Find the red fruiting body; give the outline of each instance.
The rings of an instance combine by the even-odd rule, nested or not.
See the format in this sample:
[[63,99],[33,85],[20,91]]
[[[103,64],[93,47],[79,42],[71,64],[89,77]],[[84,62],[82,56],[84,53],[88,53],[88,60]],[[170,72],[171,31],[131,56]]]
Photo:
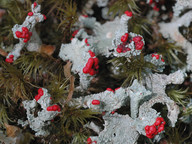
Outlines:
[[125,43],[118,45],[118,46],[116,50],[118,53],[122,53],[123,52],[124,53],[131,50],[131,49],[127,47],[127,43]]
[[88,39],[86,37],[85,41],[86,45],[88,43]]
[[92,142],[91,138],[88,138],[87,140],[87,144],[91,144]]
[[131,50],[130,48],[126,47],[125,48],[123,51],[123,53],[124,53]]
[[120,53],[124,50],[123,49],[118,47],[116,50],[119,54]]
[[61,109],[60,108],[58,105],[55,105],[47,107],[47,111],[56,111],[60,112]]
[[35,100],[38,101],[41,97],[39,94],[35,96]]
[[4,60],[8,63],[13,63],[13,60],[9,58],[7,58]]
[[132,17],[132,12],[128,11],[123,12],[127,15],[127,16]]
[[91,69],[94,63],[94,59],[93,58],[89,58],[87,63],[86,66],[88,69]]
[[38,90],[38,94],[35,96],[35,100],[38,101],[41,97],[41,95],[42,97],[44,93],[42,89],[43,88],[39,88]]
[[89,16],[87,15],[81,15],[86,18]]
[[46,14],[42,14],[44,18],[45,21],[47,18],[45,15]]
[[165,59],[161,58],[161,61],[164,62],[164,60]]
[[157,54],[152,54],[152,57],[156,57],[154,58],[159,59],[160,56]]
[[23,38],[24,40],[22,41],[26,43],[27,41],[28,43],[28,41],[32,35],[32,32],[29,32],[28,28],[26,27],[22,27],[22,32],[18,31],[15,32],[16,36],[19,38]]
[[114,89],[116,90],[115,91],[121,88],[119,87]]
[[160,132],[164,130],[164,125],[160,125],[158,128],[158,132]]
[[149,130],[149,126],[147,126],[149,125],[145,126],[145,130],[148,131]]
[[24,32],[28,32],[28,28],[26,27],[22,27],[22,29]]
[[150,125],[149,132],[151,133],[155,133],[156,131],[156,127],[152,125],[151,127]]
[[88,39],[85,39],[85,42],[87,46],[90,46],[90,44],[88,44]]
[[127,42],[129,34],[127,33],[126,33],[122,36],[121,37],[121,42]]
[[114,92],[114,90],[110,88],[105,89],[108,91]]
[[98,100],[92,100],[92,104],[95,105],[100,105],[100,101]]
[[96,74],[96,71],[94,69],[90,69],[89,74],[92,76]]
[[135,36],[134,38],[133,36],[133,41],[136,43],[140,42],[142,39],[142,37],[140,36]]
[[13,63],[13,61],[14,55],[9,55],[9,58],[7,58],[4,60],[8,63]]
[[115,110],[110,113],[113,114],[114,114],[116,110]]
[[96,74],[97,74],[98,71],[97,71],[99,68],[99,64],[98,66],[99,61],[98,58],[95,57],[95,53],[94,53],[90,50],[88,51],[91,57],[91,58],[88,59],[88,61],[83,69],[83,73],[87,74],[88,73],[92,76]]
[[24,39],[23,42],[26,43],[27,43],[28,39]]
[[9,58],[14,58],[14,55],[9,55]]
[[94,58],[94,65],[95,69],[99,69],[99,64],[98,66],[99,62],[99,59],[98,58]]
[[33,12],[29,12],[28,15],[29,16],[33,16]]
[[150,0],[149,4],[152,4],[153,2],[153,0]]
[[20,31],[16,31],[15,33],[18,38],[21,38],[22,33]]
[[86,67],[83,68],[83,73],[87,74],[89,71],[90,70]]
[[95,53],[90,50],[88,51],[91,57],[94,57],[95,55]]
[[38,90],[38,94],[43,95],[44,93],[42,88],[39,88]]
[[158,117],[157,116],[156,121],[153,125],[149,126],[147,125],[145,128],[146,135],[148,138],[152,138],[159,133],[164,130],[165,121],[164,120],[162,117]]
[[157,126],[161,124],[161,120],[157,119],[159,120],[156,120],[155,124],[154,122],[155,126]]
[[153,8],[154,11],[159,11],[159,8],[155,5]]
[[135,44],[135,49],[138,50],[142,50],[142,49],[144,45],[143,41],[141,41]]
[[80,30],[75,30],[72,34],[73,37],[75,37],[75,36],[79,31]]
[[38,3],[34,2],[34,8],[38,5],[36,4]]

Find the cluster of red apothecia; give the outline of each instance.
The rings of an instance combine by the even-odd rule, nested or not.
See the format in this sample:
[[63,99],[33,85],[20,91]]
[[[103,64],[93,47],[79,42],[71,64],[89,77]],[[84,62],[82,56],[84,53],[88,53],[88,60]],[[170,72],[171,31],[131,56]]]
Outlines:
[[[133,39],[129,38],[129,34],[127,33],[125,33],[125,34],[121,36],[121,42],[123,42],[119,45],[117,47],[116,51],[119,53],[124,53],[128,51],[132,51],[131,50],[128,46],[128,44],[132,42],[133,40],[134,42],[136,51],[137,50],[142,50],[142,49],[144,45],[143,40],[142,42],[142,37],[138,36],[135,36]],[[123,12],[127,15],[127,16],[132,17],[132,12],[128,11]]]
[[47,111],[56,111],[60,112],[61,110],[59,106],[58,105],[55,105],[47,107]]
[[76,30],[72,33],[72,37],[71,40],[74,38],[79,31],[80,30]]
[[151,5],[154,4],[153,9],[155,11],[159,11],[159,8],[157,6],[157,2],[155,2],[152,0],[150,0],[149,4]]
[[19,38],[23,38],[24,40],[23,41],[24,43],[28,42],[31,36],[32,36],[32,32],[29,32],[28,28],[26,27],[22,27],[22,32],[18,31],[15,32],[16,36]]
[[85,44],[88,46],[90,46],[89,42],[88,44],[88,39],[86,37],[85,42]]
[[[33,12],[29,12],[28,15],[29,16],[33,16]],[[32,3],[34,4],[34,9],[37,5],[37,3],[36,2]],[[44,20],[46,20],[47,19],[45,15],[43,13],[42,15],[44,16]]]
[[42,97],[44,93],[42,88],[40,88],[39,90],[38,88],[38,94],[35,96],[35,100],[38,101],[41,97],[41,95]]
[[[155,59],[159,59],[160,57],[161,56],[157,54],[153,54],[150,56],[157,58]],[[164,61],[164,59],[162,57],[161,60],[163,63]]]
[[[61,110],[59,106],[58,105],[55,105],[47,107],[47,111],[56,111],[60,112]],[[35,100],[38,101],[41,97],[42,96],[44,95],[43,89],[41,87],[39,90],[38,88],[38,93],[35,97]],[[50,97],[50,99],[51,99],[51,98]]]
[[[28,15],[29,16],[33,16],[33,12],[29,12]],[[42,14],[44,18],[45,21],[47,18],[44,14]]]
[[4,60],[8,63],[13,63],[13,61],[14,55],[9,55],[9,58],[7,58]]
[[126,33],[121,37],[121,42],[122,42],[119,46],[118,44],[116,51],[119,53],[124,53],[128,51],[132,51],[131,50],[128,46],[128,44],[132,42],[133,40],[134,42],[136,51],[137,50],[142,50],[142,49],[144,45],[143,40],[142,42],[142,38],[141,36],[137,36],[133,37],[132,41],[130,38],[129,40],[129,35],[130,34]]
[[92,76],[98,73],[99,65],[98,66],[99,61],[97,57],[95,57],[95,53],[90,50],[88,51],[91,57],[91,58],[88,59],[88,61],[83,69],[83,73],[88,74],[90,74]]
[[163,118],[161,117],[157,117],[156,121],[153,125],[149,126],[147,125],[145,128],[146,136],[151,139],[156,135],[162,131],[164,130],[164,125],[166,124]]
[[97,144],[97,141],[92,141],[91,138],[88,138],[87,140],[87,144]]
[[119,88],[115,88],[115,90],[114,90],[110,88],[105,89],[108,91],[114,92],[113,93],[121,87],[117,87]]

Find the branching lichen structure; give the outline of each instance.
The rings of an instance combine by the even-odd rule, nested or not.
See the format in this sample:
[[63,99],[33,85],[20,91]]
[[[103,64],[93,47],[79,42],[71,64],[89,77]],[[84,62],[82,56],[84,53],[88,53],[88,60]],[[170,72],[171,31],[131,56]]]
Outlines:
[[[58,105],[52,105],[51,102],[51,96],[48,92],[47,89],[41,88],[38,91],[38,93],[33,100],[29,100],[23,101],[23,105],[27,112],[26,111],[27,116],[27,120],[26,121],[18,120],[18,124],[20,124],[23,126],[25,126],[29,124],[30,128],[36,132],[35,135],[38,136],[47,136],[49,133],[49,129],[46,127],[49,126],[51,122],[50,121],[52,120],[59,114],[61,109],[60,108]],[[40,105],[42,110],[37,113],[37,116],[35,116],[35,111],[39,103],[39,106]]]
[[41,7],[42,6],[38,5],[35,1],[35,3],[31,5],[32,12],[29,12],[28,15],[22,25],[20,25],[16,24],[12,29],[14,37],[14,38],[19,39],[19,43],[14,46],[13,51],[10,52],[7,57],[6,62],[11,63],[15,60],[20,56],[20,52],[26,45],[27,50],[30,51],[39,51],[40,46],[42,43],[35,29],[35,25],[39,22],[41,22],[45,20],[46,18],[46,16],[40,13]]
[[[192,11],[190,10],[181,16],[182,11],[192,7],[192,0],[178,0],[173,8],[174,15],[170,23],[162,22],[158,24],[160,28],[159,30],[163,37],[172,40],[179,46],[181,46],[187,55],[187,66],[181,70],[175,69],[166,71],[165,67],[166,63],[166,57],[159,52],[147,48],[148,44],[147,38],[138,33],[134,33],[128,26],[129,21],[134,20],[135,12],[127,11],[121,16],[117,16],[113,21],[109,21],[102,23],[95,18],[90,16],[94,12],[92,8],[94,4],[103,9],[107,8],[110,0],[88,0],[78,20],[75,24],[71,38],[67,43],[62,43],[59,52],[58,57],[65,61],[61,64],[66,64],[70,61],[72,65],[64,66],[64,74],[59,73],[58,79],[65,77],[69,78],[70,84],[67,88],[69,92],[67,100],[65,98],[65,82],[58,80],[50,82],[48,77],[54,75],[48,75],[48,70],[44,71],[41,79],[37,85],[48,88],[54,83],[58,89],[51,91],[51,96],[46,88],[42,88],[38,89],[38,93],[33,100],[26,100],[22,101],[22,105],[26,111],[27,119],[21,118],[16,122],[24,128],[27,124],[34,131],[36,137],[45,137],[50,134],[51,126],[51,121],[58,118],[57,124],[61,126],[62,132],[58,131],[59,135],[55,134],[52,139],[56,137],[68,136],[72,143],[75,141],[75,135],[79,135],[84,132],[84,128],[92,129],[94,131],[84,143],[91,144],[136,144],[141,134],[154,141],[160,140],[165,132],[165,127],[175,127],[178,120],[181,109],[174,99],[166,94],[166,90],[171,85],[182,85],[187,74],[184,72],[192,70],[192,44],[180,33],[179,29],[182,25],[188,27],[192,20]],[[19,40],[12,51],[7,56],[5,61],[11,65],[20,55],[21,50],[26,47],[28,51],[39,51],[42,43],[35,29],[36,24],[45,20],[46,16],[40,13],[41,6],[34,2],[31,6],[31,10],[22,25],[16,24],[12,29],[14,37]],[[127,78],[120,87],[116,88],[116,85],[110,86],[114,88],[100,89],[93,94],[89,89],[95,81],[99,83],[100,70],[103,72],[109,71],[107,64],[102,64],[103,60],[112,62],[114,67],[113,71],[120,75],[118,72],[125,72]],[[159,11],[160,0],[147,0],[147,4],[151,5],[155,11]],[[53,104],[52,97],[54,92],[62,98],[56,102],[60,104]],[[97,114],[103,119],[103,127],[94,121]],[[191,123],[191,114],[187,117],[183,116],[179,119],[187,123]],[[156,104],[162,104],[166,110],[156,108]],[[191,109],[192,99],[189,100],[186,109]],[[4,137],[8,141],[15,141],[15,139],[7,138],[3,134],[0,138]],[[71,72],[80,79],[74,83],[74,78]],[[80,114],[76,116],[72,109],[79,110]],[[132,61],[134,67],[137,62],[141,65],[136,68],[131,67]],[[34,87],[33,81],[29,81],[30,86]],[[120,67],[125,66],[129,65],[127,70]],[[115,81],[113,80],[104,82],[108,84]],[[35,69],[41,65],[34,65]],[[66,112],[69,112],[67,117],[65,120]],[[107,67],[102,71],[103,65]],[[109,76],[111,74],[105,73],[103,74]],[[147,64],[142,67],[142,63]],[[28,79],[27,74],[24,79]],[[70,122],[68,117],[72,117]],[[78,116],[82,114],[87,116]],[[29,78],[33,79],[33,75]],[[91,112],[87,112],[90,108]],[[139,61],[134,62],[135,59]],[[18,65],[14,63],[13,66]]]
[[[169,98],[165,93],[166,85],[173,83],[174,84],[181,84],[184,80],[184,74],[182,71],[178,71],[169,75],[154,73],[152,71],[148,71],[148,76],[145,77],[142,84],[135,80],[131,86],[127,88],[120,88],[113,90],[109,88],[105,91],[97,94],[93,94],[86,96],[74,99],[71,105],[80,107],[89,108],[95,111],[104,113],[103,118],[105,122],[104,126],[105,126],[104,130],[100,132],[98,136],[91,137],[88,139],[88,143],[92,143],[96,142],[101,144],[116,143],[123,143],[132,144],[136,142],[140,134],[146,135],[149,138],[153,138],[158,139],[160,133],[163,133],[165,122],[160,113],[151,107],[158,103],[166,104],[168,110],[168,114],[167,116],[170,121],[170,124],[173,128],[178,118],[179,108],[174,101]],[[128,22],[132,16],[132,12],[127,11],[119,18],[117,18],[113,21],[100,25],[94,20],[90,22],[91,18],[84,17],[80,20],[84,21],[81,27],[75,34],[70,44],[63,44],[59,56],[64,60],[71,60],[73,64],[72,71],[80,75],[80,84],[84,84],[84,88],[88,88],[88,83],[85,82],[85,79],[81,82],[82,77],[87,79],[87,75],[85,75],[85,64],[90,57],[90,47],[98,55],[102,55],[106,57],[125,57],[129,58],[135,56],[140,55],[145,43],[142,36],[128,31]],[[162,72],[164,68],[165,62],[161,55],[155,53],[145,56],[145,60],[157,66],[159,71]],[[131,116],[116,114],[115,111],[123,106],[126,106],[129,101],[130,103]],[[87,27],[92,28],[95,35],[93,36],[88,36],[83,27]],[[99,129],[94,126],[89,126],[98,133]],[[98,26],[98,29],[94,29],[90,24]],[[80,41],[76,38],[87,38]],[[119,26],[114,29],[114,25],[118,25]]]
[[76,38],[74,38],[70,44],[62,44],[59,55],[64,61],[69,60],[73,63],[71,71],[79,75],[80,79],[80,89],[87,89],[94,75],[95,75],[98,73],[99,65],[98,66],[99,61],[94,52],[91,51],[91,47],[88,42],[88,39],[84,39],[81,41]]
[[192,7],[191,1],[185,0],[177,0],[177,1],[174,7],[173,8],[174,14],[173,12],[174,16],[171,21],[172,22],[166,23],[163,22],[159,23],[160,28],[160,32],[163,36],[165,38],[173,40],[179,46],[181,46],[188,56],[187,57],[187,65],[186,69],[190,71],[192,70],[192,49],[191,51],[192,44],[180,33],[179,28],[182,26],[188,27],[190,24],[192,20],[192,11],[189,11],[184,14],[181,16],[179,16],[180,13],[186,9]]

